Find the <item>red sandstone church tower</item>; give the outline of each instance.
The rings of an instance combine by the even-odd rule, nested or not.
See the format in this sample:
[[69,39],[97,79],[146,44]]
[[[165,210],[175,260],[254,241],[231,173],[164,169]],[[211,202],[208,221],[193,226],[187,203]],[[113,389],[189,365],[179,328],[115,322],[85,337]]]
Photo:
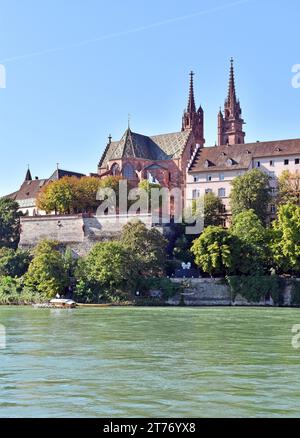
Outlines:
[[194,72],[190,72],[190,85],[188,105],[186,110],[184,112],[182,122],[182,132],[189,131],[193,132],[195,141],[195,143],[200,145],[203,147],[205,142],[204,135],[204,113],[201,105],[197,111],[196,107],[194,95],[194,86],[193,82]]
[[243,130],[244,121],[241,116],[242,114],[240,103],[236,96],[235,83],[234,70],[233,59],[231,59],[230,75],[229,84],[228,96],[225,102],[224,111],[224,116],[220,108],[218,116],[218,146],[222,145],[245,144],[245,133]]

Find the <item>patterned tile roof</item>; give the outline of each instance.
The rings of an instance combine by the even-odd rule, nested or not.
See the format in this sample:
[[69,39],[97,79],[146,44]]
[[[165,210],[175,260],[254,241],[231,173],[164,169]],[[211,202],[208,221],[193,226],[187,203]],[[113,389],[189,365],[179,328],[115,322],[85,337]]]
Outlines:
[[295,155],[299,155],[300,159],[300,139],[295,139],[291,140],[287,140],[264,142],[260,142],[244,144],[209,147],[205,147],[199,150],[189,168],[189,171],[193,172],[200,171],[207,171],[208,167],[211,171],[228,170],[240,170],[249,168],[253,159],[257,159],[267,157],[273,157]]
[[180,157],[187,143],[190,133],[187,131],[168,134],[164,134],[150,137],[135,133],[128,129],[124,134],[122,138],[119,142],[112,142],[108,144],[103,154],[99,164],[99,168],[104,168],[109,161],[125,158],[133,157],[154,160],[168,160],[178,158]]

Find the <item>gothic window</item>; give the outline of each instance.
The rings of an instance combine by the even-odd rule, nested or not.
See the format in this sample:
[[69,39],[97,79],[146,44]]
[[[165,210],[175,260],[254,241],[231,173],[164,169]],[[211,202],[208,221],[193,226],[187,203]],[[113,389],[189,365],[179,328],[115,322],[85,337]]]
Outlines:
[[111,172],[113,176],[119,175],[120,171],[119,166],[116,162],[111,168]]
[[128,179],[132,179],[135,178],[135,174],[133,166],[130,164],[128,163],[124,165],[123,170],[123,176]]

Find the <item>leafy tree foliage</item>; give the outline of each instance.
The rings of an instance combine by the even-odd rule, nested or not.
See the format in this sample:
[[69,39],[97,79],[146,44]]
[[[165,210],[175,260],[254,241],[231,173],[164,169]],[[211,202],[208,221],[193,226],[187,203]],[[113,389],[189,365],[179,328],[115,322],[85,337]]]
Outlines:
[[53,241],[41,241],[35,249],[34,253],[34,257],[24,278],[24,284],[29,290],[41,293],[48,298],[53,298],[58,293],[63,294],[68,282],[68,278],[64,264],[64,258],[58,248],[58,243]]
[[28,251],[17,250],[17,251],[10,248],[2,247],[4,248],[0,248],[0,276],[20,277],[26,273],[30,263],[31,257]]
[[65,177],[47,184],[41,191],[37,200],[37,205],[39,209],[51,213],[53,212],[61,214],[83,213],[88,212],[95,211],[99,205],[99,201],[97,201],[97,193],[100,188],[112,188],[118,196],[120,176],[108,176],[100,180],[98,177],[84,177],[80,178],[74,177]]
[[234,179],[232,183],[232,188],[230,196],[231,200],[231,207],[233,216],[245,211],[252,209],[263,222],[266,220],[268,208],[268,205],[271,199],[269,184],[269,176],[260,170],[258,169],[254,169]]
[[121,238],[121,242],[127,250],[134,254],[136,266],[137,274],[144,277],[152,277],[161,276],[164,274],[166,261],[166,254],[168,242],[167,241],[158,230],[153,228],[149,230],[141,221],[130,223],[124,226]]
[[68,214],[73,213],[76,201],[76,190],[78,182],[78,178],[74,177],[65,177],[59,180],[51,182],[43,187],[39,195],[37,201],[37,205],[38,209],[46,211],[49,214],[53,212],[61,214]]
[[133,286],[134,276],[131,274],[134,269],[134,263],[130,254],[120,242],[112,241],[111,242],[97,243],[92,249],[86,258],[82,259],[79,263],[76,275],[79,280],[79,286],[76,291],[77,295],[81,294],[82,288],[88,291],[88,297],[90,301],[94,300],[107,299],[112,300],[120,295],[120,291],[131,291]]
[[[213,226],[219,226],[221,223],[221,213],[223,205],[222,200],[211,191],[203,196],[198,200],[193,202],[192,212],[194,216],[197,216],[198,214],[204,213],[204,227]],[[203,213],[200,210],[203,209]]]
[[300,273],[300,207],[290,203],[279,207],[277,220],[273,224],[273,237],[272,248],[274,260],[279,270],[286,273],[290,272],[295,273]]
[[9,199],[0,199],[0,247],[7,247],[16,248],[18,244],[20,236],[20,218],[22,215],[22,213],[18,212],[19,206],[16,202]]
[[278,185],[279,186],[278,199],[279,204],[284,204],[291,203],[300,206],[300,173],[293,173],[289,171],[284,171],[279,178]]
[[264,272],[270,262],[269,239],[268,232],[257,215],[255,214],[254,210],[247,210],[235,216],[230,231],[232,235],[239,239],[241,252],[240,256],[239,271],[244,274],[257,275]]
[[214,226],[208,226],[203,232],[200,237],[195,240],[192,246],[191,250],[195,257],[195,263],[205,272],[210,274],[211,276],[221,274],[226,274],[234,272],[239,261],[239,244],[238,240],[222,227]]

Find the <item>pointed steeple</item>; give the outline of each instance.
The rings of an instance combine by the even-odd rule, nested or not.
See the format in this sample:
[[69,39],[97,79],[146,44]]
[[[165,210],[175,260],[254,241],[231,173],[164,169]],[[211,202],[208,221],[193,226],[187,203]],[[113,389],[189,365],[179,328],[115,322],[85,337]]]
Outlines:
[[243,130],[244,121],[242,118],[242,113],[240,103],[236,96],[235,78],[234,65],[234,61],[231,57],[230,64],[230,71],[228,93],[227,99],[225,100],[224,113],[224,117],[221,109],[218,115],[218,141],[219,145],[245,144],[245,133]]
[[196,108],[194,94],[194,87],[193,78],[195,73],[192,70],[190,73],[190,82],[189,97],[187,111],[188,113],[192,114],[196,112]]
[[196,107],[194,92],[194,77],[195,73],[191,70],[190,74],[189,95],[187,108],[184,112],[182,120],[182,132],[186,131],[193,132],[195,140],[195,144],[199,144],[203,146],[205,141],[204,138],[204,114],[203,110],[201,106],[199,108],[197,112]]
[[237,101],[236,96],[235,83],[234,66],[234,62],[233,58],[231,58],[230,63],[231,63],[230,70],[229,87],[228,92],[228,96],[227,101],[230,106],[233,107],[236,105]]
[[32,181],[32,177],[29,166],[28,165],[28,169],[26,173],[25,180],[26,181]]

